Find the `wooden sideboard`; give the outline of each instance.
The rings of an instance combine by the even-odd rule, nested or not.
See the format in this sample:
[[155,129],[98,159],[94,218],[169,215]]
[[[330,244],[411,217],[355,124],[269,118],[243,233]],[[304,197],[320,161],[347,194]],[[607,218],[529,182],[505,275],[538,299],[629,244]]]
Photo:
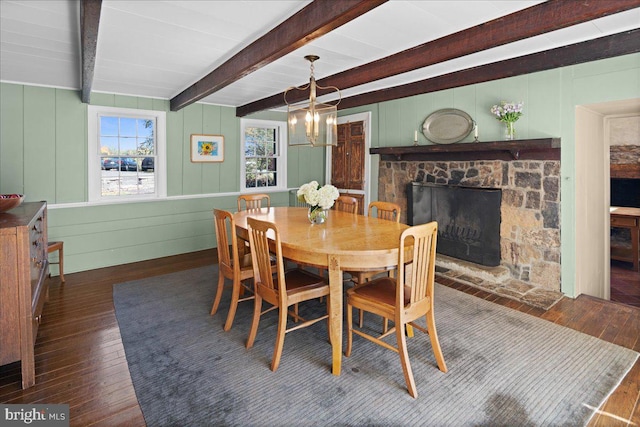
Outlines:
[[611,227],[629,228],[631,235],[631,249],[629,250],[615,248],[611,247],[611,259],[631,262],[633,271],[639,271],[640,259],[639,249],[640,243],[640,208],[626,207],[616,207],[612,206],[610,209],[610,223]]
[[22,205],[6,213],[0,213],[0,365],[21,361],[22,387],[27,388],[35,384],[34,346],[43,306],[48,294],[48,282],[46,278],[48,271],[47,246],[47,202],[22,203]]

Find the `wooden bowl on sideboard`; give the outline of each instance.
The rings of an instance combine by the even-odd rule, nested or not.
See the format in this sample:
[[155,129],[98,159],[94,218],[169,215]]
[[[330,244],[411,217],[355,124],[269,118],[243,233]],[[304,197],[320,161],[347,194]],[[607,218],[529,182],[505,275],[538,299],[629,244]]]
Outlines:
[[24,199],[24,195],[18,194],[0,194],[0,213],[6,212],[17,207],[22,203]]

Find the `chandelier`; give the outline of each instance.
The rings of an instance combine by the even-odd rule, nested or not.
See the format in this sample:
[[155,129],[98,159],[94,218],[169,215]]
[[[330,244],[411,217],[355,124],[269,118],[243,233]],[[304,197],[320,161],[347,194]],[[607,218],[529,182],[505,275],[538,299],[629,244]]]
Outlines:
[[[288,146],[337,146],[337,106],[341,100],[339,88],[332,86],[324,87],[317,85],[314,76],[314,62],[320,58],[314,54],[303,57],[310,62],[310,84],[298,87],[292,86],[284,91],[284,100],[288,108]],[[338,98],[333,104],[317,102],[316,97],[317,89],[332,89],[337,92]],[[287,100],[287,95],[291,90],[309,91],[309,99],[301,102],[290,104]]]

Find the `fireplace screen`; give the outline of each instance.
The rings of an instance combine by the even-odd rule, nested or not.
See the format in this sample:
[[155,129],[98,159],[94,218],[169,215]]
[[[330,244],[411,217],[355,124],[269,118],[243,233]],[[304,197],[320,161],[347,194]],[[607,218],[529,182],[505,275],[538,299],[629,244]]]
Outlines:
[[434,220],[438,222],[438,235],[437,252],[446,255],[487,266],[496,266],[500,264],[500,255],[501,189],[476,188],[441,185],[429,183],[414,183],[409,184],[408,199],[408,220],[411,225],[423,224]]

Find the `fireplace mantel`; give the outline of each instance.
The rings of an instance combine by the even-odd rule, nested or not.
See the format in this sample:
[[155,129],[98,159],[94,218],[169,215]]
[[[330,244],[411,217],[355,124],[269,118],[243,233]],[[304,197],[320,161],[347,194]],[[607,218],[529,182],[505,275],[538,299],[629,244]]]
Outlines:
[[370,148],[370,154],[381,154],[381,159],[387,161],[437,161],[500,160],[560,160],[560,138],[543,138],[508,141],[494,141],[450,144],[446,145],[424,145]]

